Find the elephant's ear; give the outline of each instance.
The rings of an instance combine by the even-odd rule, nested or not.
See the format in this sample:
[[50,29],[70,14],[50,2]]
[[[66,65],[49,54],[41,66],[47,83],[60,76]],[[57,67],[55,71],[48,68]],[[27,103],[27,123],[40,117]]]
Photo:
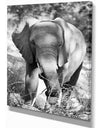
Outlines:
[[[67,45],[69,44],[65,42],[69,42],[70,34],[69,27],[68,29],[68,24],[61,18],[57,18],[53,21],[56,23],[62,28],[63,34],[63,44],[61,48],[60,47],[59,51],[58,64],[60,67],[64,65],[68,60],[68,53],[67,53],[69,45],[68,47]],[[65,44],[66,44],[66,45],[65,46]]]
[[30,30],[29,25],[27,22],[23,30],[21,31],[23,32],[18,33],[14,32],[12,35],[12,39],[14,43],[19,50],[23,57],[27,62],[31,64],[32,62],[33,64],[33,58],[31,49],[29,43]]
[[[67,43],[65,43],[69,41],[72,35],[71,31],[70,30],[69,25],[66,21],[65,23],[65,20],[61,18],[57,18],[56,17],[55,22],[61,26],[63,30],[63,36],[64,40],[63,38],[64,44],[68,45],[66,44],[70,45]],[[68,48],[67,45],[66,48]]]

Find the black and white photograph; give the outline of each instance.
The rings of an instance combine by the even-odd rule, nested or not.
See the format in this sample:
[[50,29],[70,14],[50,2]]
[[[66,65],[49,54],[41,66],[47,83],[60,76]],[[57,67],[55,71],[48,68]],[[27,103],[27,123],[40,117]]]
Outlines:
[[91,121],[92,113],[91,109],[92,105],[92,20],[93,6],[92,2],[88,1],[84,2],[71,2],[53,3],[18,5],[8,5],[7,8],[7,105],[11,107],[16,107],[32,111],[40,112],[58,116],[87,121]]

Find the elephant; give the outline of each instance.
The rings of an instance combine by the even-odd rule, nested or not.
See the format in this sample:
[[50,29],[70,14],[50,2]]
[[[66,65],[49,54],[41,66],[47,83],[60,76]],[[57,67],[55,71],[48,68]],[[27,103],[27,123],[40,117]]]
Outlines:
[[[25,94],[26,94],[25,98],[25,102],[29,101],[30,100],[33,102],[36,96],[38,85],[39,78],[43,80],[46,86],[47,90],[45,94],[46,94],[47,100],[49,104],[53,104],[49,99],[53,97],[59,98],[61,95],[59,94],[63,91],[61,89],[64,85],[65,89],[67,85],[74,86],[76,85],[82,66],[83,62],[86,52],[86,43],[83,35],[81,31],[73,25],[72,24],[67,22],[63,19],[59,17],[53,20],[43,20],[36,23],[29,27],[29,23],[26,23],[23,29],[19,34],[15,30],[12,35],[12,39],[15,45],[19,50],[26,62],[26,66],[25,87]],[[54,104],[58,103],[54,100]]]

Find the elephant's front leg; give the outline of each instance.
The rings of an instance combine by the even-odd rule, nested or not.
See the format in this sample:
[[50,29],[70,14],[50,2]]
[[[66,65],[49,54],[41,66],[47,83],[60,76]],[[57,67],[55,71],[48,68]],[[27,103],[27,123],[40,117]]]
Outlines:
[[39,75],[41,72],[40,68],[37,68],[33,70],[30,76],[28,74],[26,77],[26,83],[27,89],[29,93],[31,100],[31,105],[33,106],[34,105],[37,93],[38,86],[39,82]]

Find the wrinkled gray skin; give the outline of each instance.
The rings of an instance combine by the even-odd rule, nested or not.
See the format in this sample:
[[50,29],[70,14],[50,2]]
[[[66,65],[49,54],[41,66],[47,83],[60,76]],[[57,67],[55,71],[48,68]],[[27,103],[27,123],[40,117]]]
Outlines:
[[[41,74],[47,79],[44,79],[47,89],[47,97],[50,95],[57,97],[59,97],[61,86],[68,81],[69,81],[74,72],[76,71],[82,62],[84,58],[86,51],[86,47],[84,39],[82,34],[77,28],[70,24],[65,22],[62,18],[58,18],[52,21],[42,21],[37,23],[30,27],[28,26],[30,25],[26,24],[22,32],[18,34],[19,33],[14,32],[12,36],[12,39],[16,46],[20,51],[22,55],[26,62],[26,74],[25,81],[26,79],[25,86],[25,92],[27,96],[29,93],[29,96],[25,97],[25,101],[28,101],[30,96],[33,103],[34,98],[35,98],[38,85],[39,75],[40,74]],[[60,77],[61,79],[58,78]]]

